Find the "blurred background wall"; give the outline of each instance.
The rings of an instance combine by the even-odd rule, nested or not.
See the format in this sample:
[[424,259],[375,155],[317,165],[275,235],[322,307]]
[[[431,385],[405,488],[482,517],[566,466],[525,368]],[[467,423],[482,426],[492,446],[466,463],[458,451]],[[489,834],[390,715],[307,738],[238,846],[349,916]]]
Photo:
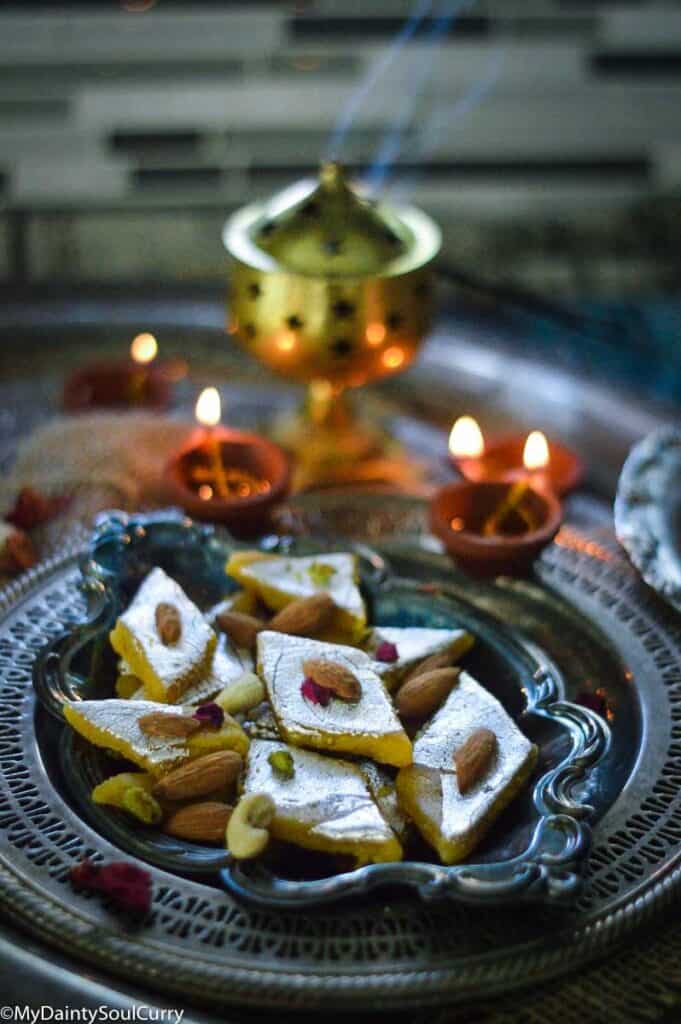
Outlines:
[[[481,0],[466,4],[415,4],[405,0],[320,0],[193,3],[145,0],[61,4],[24,2],[0,4],[0,282],[221,281],[226,271],[219,231],[228,212],[248,199],[270,193],[316,168],[344,111],[356,108],[337,153],[360,174],[382,153],[398,153],[383,185],[431,211],[443,224],[448,259],[486,278],[563,295],[604,296],[678,292],[681,276],[681,3],[658,0]],[[417,8],[423,17],[405,33],[405,19]],[[398,33],[409,37],[398,51]]]

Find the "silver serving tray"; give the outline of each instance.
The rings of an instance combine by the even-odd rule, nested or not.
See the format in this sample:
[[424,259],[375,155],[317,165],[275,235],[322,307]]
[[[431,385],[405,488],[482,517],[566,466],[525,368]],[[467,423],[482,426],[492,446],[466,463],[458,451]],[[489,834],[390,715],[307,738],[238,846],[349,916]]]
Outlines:
[[600,956],[672,903],[681,882],[681,785],[676,722],[681,716],[681,630],[675,616],[639,580],[610,537],[565,528],[540,560],[534,581],[475,584],[456,573],[449,562],[419,539],[425,506],[405,501],[391,510],[392,537],[387,535],[384,498],[355,496],[324,510],[337,527],[364,537],[384,535],[380,550],[401,577],[422,579],[468,601],[536,647],[550,665],[566,698],[572,699],[584,688],[603,691],[611,741],[595,773],[590,801],[597,810],[582,893],[571,907],[490,908],[458,902],[425,903],[402,889],[383,889],[321,911],[268,910],[251,906],[214,886],[152,867],[155,915],[147,928],[137,933],[127,931],[96,902],[70,890],[67,869],[84,855],[118,858],[121,851],[86,820],[54,780],[59,778],[59,750],[49,743],[53,719],[37,707],[30,682],[36,653],[87,614],[77,559],[68,552],[30,572],[0,596],[0,899],[4,919],[49,945],[118,979],[117,988],[138,984],[162,993],[164,1000],[186,999],[219,1008],[229,1004],[330,1010],[406,1008],[485,997],[546,981]]
[[[63,701],[114,696],[115,658],[108,641],[109,629],[151,566],[162,565],[196,601],[209,608],[235,587],[223,569],[235,545],[231,538],[170,510],[146,515],[102,514],[81,567],[83,588],[93,597],[91,615],[44,648],[34,666],[34,684],[39,700],[56,721],[47,726],[43,743],[60,746],[59,777],[54,779],[77,809],[101,834],[129,853],[168,871],[220,882],[237,896],[267,908],[308,909],[389,885],[409,886],[425,901],[453,899],[491,905],[532,901],[561,905],[576,900],[581,886],[581,866],[591,843],[589,821],[599,813],[591,801],[596,791],[593,770],[609,746],[610,734],[606,721],[590,710],[563,699],[557,674],[535,646],[524,642],[466,599],[424,589],[419,582],[394,578],[381,556],[364,547],[359,549],[363,591],[375,625],[464,626],[477,637],[477,650],[466,660],[474,662],[474,674],[489,685],[539,747],[539,766],[532,784],[503,816],[474,856],[461,865],[447,867],[432,861],[422,843],[401,862],[338,871],[329,858],[317,857],[301,873],[301,851],[268,856],[267,862],[235,862],[222,850],[177,840],[156,829],[145,828],[117,811],[91,803],[91,788],[121,769],[120,762],[83,740],[63,724]],[[327,553],[332,544],[270,536],[265,548],[294,554]]]

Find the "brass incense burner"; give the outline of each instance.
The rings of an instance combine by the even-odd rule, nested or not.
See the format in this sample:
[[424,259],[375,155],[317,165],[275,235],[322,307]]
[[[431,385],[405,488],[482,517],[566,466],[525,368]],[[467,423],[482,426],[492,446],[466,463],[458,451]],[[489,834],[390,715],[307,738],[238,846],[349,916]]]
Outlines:
[[297,455],[304,482],[343,479],[352,461],[377,456],[386,441],[353,418],[342,394],[345,390],[402,370],[412,361],[432,320],[431,265],[441,245],[440,230],[428,216],[414,207],[393,207],[364,198],[349,185],[339,164],[323,164],[319,180],[298,183],[271,200],[242,208],[227,221],[222,239],[232,259],[228,328],[258,360],[275,371],[309,383],[309,396],[302,416],[288,423],[278,438]]

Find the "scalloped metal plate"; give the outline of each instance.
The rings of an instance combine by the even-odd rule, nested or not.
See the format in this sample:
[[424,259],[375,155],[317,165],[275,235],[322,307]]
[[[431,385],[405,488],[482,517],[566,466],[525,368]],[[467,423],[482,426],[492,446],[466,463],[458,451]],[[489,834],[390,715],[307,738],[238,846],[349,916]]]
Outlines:
[[[245,907],[220,890],[152,868],[155,915],[143,934],[126,933],[98,903],[71,891],[66,881],[69,868],[85,854],[114,859],[118,849],[84,822],[50,781],[57,769],[58,751],[36,747],[47,716],[36,711],[30,683],[35,652],[85,613],[75,561],[69,553],[32,571],[0,595],[0,897],[5,916],[44,941],[125,980],[218,1007],[236,1003],[281,1008],[403,1009],[484,997],[549,980],[599,956],[672,903],[681,888],[681,771],[678,761],[681,713],[681,627],[677,618],[639,580],[607,532],[588,535],[566,527],[538,564],[536,581],[504,581],[474,590],[471,601],[532,640],[557,671],[568,696],[585,684],[603,688],[610,703],[612,743],[597,771],[591,802],[598,808],[583,890],[575,906],[557,912],[538,907],[522,910],[423,902],[391,889],[380,899],[370,893],[344,906],[310,914]],[[355,495],[333,521],[361,537],[383,537],[381,548],[402,576],[429,580],[455,596],[471,588],[443,557],[401,539],[423,521],[423,505],[416,500],[391,514],[392,538],[385,534],[385,500]],[[544,1020],[543,1011],[528,1006],[528,1018]],[[562,1006],[559,986],[551,1005]]]
[[[559,686],[549,667],[528,650],[508,630],[462,600],[422,591],[417,583],[392,579],[376,554],[365,552],[361,560],[363,589],[377,624],[463,625],[476,635],[490,662],[481,678],[510,677],[502,699],[512,700],[525,729],[533,729],[545,764],[534,786],[532,805],[517,812],[523,831],[514,824],[507,839],[502,835],[485,863],[468,862],[452,867],[408,859],[399,863],[372,866],[320,878],[292,880],[259,864],[233,862],[220,851],[170,839],[158,830],[142,828],[122,814],[94,806],[89,798],[92,786],[116,770],[104,752],[75,741],[67,728],[60,741],[61,767],[67,794],[100,832],[136,856],[166,870],[208,877],[219,870],[222,882],[233,894],[268,908],[283,907],[300,910],[367,892],[379,886],[401,884],[411,887],[425,900],[452,899],[498,904],[534,900],[553,904],[574,901],[580,889],[581,865],[590,845],[589,773],[609,744],[609,729],[603,720],[585,708],[559,699]],[[64,728],[60,707],[64,699],[112,695],[113,661],[107,634],[118,612],[151,565],[162,564],[198,601],[209,607],[233,586],[223,569],[234,542],[172,511],[129,517],[121,512],[100,516],[87,556],[81,563],[84,589],[94,599],[92,616],[47,646],[35,663],[34,683],[38,697]],[[268,548],[296,553],[330,550],[310,540],[297,541],[269,538]],[[541,731],[536,717],[566,734],[562,748],[550,729]]]

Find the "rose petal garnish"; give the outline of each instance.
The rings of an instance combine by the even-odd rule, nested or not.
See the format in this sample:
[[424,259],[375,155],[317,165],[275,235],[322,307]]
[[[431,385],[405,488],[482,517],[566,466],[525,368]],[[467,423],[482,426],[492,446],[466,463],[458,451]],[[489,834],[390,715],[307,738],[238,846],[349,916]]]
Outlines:
[[193,717],[204,724],[216,729],[220,729],[224,722],[224,710],[216,703],[212,702],[199,706],[194,713]]
[[75,887],[93,890],[97,889],[97,882],[101,870],[101,866],[96,864],[86,857],[78,864],[72,867],[69,872],[69,876],[70,880]]
[[133,864],[126,862],[115,862],[101,868],[98,881],[98,889],[110,899],[116,907],[136,916],[143,917],[149,913],[152,898],[151,877],[149,872]]
[[100,893],[105,896],[115,909],[121,910],[136,917],[144,917],[150,912],[152,897],[151,875],[148,871],[130,862],[113,862],[107,865],[97,865],[88,859],[70,869],[69,876],[74,887]]
[[375,653],[375,660],[386,663],[392,663],[397,661],[399,656],[397,646],[393,643],[387,641],[383,641],[379,645]]
[[308,676],[304,680],[300,688],[302,696],[313,704],[325,707],[329,704],[332,696],[332,691],[327,688],[321,686]]

